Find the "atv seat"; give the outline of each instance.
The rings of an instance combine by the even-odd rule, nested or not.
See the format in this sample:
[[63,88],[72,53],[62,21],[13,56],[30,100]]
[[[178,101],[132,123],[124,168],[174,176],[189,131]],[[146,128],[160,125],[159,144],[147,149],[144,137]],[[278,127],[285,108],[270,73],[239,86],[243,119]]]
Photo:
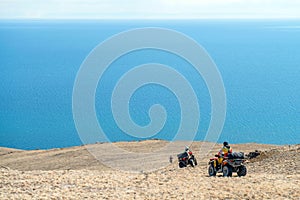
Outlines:
[[177,155],[178,159],[186,157],[188,157],[188,156],[187,152],[185,152]]
[[242,152],[232,152],[234,153],[229,153],[228,156],[229,159],[244,159],[244,153]]

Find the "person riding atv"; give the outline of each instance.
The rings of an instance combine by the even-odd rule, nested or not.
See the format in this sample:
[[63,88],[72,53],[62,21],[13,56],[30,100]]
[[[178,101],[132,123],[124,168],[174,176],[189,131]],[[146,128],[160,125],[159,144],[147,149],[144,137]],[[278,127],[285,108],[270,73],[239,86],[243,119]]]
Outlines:
[[192,150],[191,152],[188,146],[185,147],[185,151],[188,155],[192,155]]
[[228,143],[229,142],[224,141],[226,142],[223,142],[223,146],[220,150],[217,155],[218,155],[218,159],[214,161],[214,166],[216,169],[220,167],[218,166],[220,166],[222,162],[224,157],[228,157],[228,154],[233,152],[232,151],[232,150]]

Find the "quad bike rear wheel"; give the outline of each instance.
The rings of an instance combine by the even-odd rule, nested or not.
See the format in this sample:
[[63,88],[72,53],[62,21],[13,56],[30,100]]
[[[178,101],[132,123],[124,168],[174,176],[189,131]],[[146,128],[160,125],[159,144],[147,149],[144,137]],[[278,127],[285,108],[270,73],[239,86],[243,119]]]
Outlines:
[[237,173],[237,175],[240,176],[246,176],[247,172],[247,170],[246,166],[242,165],[238,168]]
[[182,160],[180,163],[179,161],[179,168],[183,168],[187,166],[186,165]]
[[231,177],[232,175],[232,167],[228,165],[226,165],[224,166],[222,172],[223,170],[223,176],[226,177]]

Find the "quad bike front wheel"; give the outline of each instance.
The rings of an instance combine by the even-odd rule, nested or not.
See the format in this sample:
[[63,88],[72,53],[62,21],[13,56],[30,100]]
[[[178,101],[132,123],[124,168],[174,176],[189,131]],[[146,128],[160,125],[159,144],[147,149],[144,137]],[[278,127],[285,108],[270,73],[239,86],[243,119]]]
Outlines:
[[194,158],[194,162],[195,166],[198,164],[196,158]]
[[192,157],[189,161],[189,163],[193,168],[195,166],[195,162],[193,158]]
[[227,165],[224,166],[222,172],[223,170],[223,176],[226,177],[231,177],[232,175],[232,167]]
[[247,170],[246,166],[242,165],[238,168],[237,173],[237,175],[240,176],[246,176],[247,172]]
[[208,168],[208,172],[209,176],[216,176],[216,172],[214,167],[213,164],[210,164]]

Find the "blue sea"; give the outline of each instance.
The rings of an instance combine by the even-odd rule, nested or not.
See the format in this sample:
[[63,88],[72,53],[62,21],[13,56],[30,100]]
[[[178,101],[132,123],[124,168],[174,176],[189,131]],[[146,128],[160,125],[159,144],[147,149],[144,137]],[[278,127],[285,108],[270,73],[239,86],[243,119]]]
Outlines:
[[[183,33],[198,42],[208,53],[217,65],[223,80],[226,92],[227,102],[227,112],[224,126],[218,142],[226,140],[232,143],[253,142],[271,144],[300,144],[300,21],[292,20],[179,20],[164,21],[160,20],[154,21],[148,20],[122,21],[46,21],[16,21],[0,21],[0,146],[24,149],[46,149],[73,146],[82,144],[74,123],[72,111],[72,96],[74,81],[82,63],[88,55],[97,45],[115,34],[135,28],[158,27],[170,29]],[[119,78],[127,71],[138,65],[145,63],[160,63],[173,67],[189,80],[194,89],[200,105],[200,123],[195,140],[203,140],[209,126],[211,114],[211,101],[207,87],[202,77],[197,76],[192,66],[184,60],[177,56],[167,52],[151,49],[145,49],[136,52],[132,52],[117,59],[103,75],[97,88],[95,106],[100,125],[111,141],[122,141],[141,140],[123,132],[116,123],[110,107],[112,91]],[[169,89],[156,84],[148,84],[138,89],[133,95],[129,103],[129,112],[134,122],[141,126],[145,126],[151,122],[147,112],[151,105],[160,104],[165,107],[167,114],[167,120],[162,130],[155,135],[146,139],[155,138],[171,140],[179,127],[181,116],[179,103],[174,94]]]

